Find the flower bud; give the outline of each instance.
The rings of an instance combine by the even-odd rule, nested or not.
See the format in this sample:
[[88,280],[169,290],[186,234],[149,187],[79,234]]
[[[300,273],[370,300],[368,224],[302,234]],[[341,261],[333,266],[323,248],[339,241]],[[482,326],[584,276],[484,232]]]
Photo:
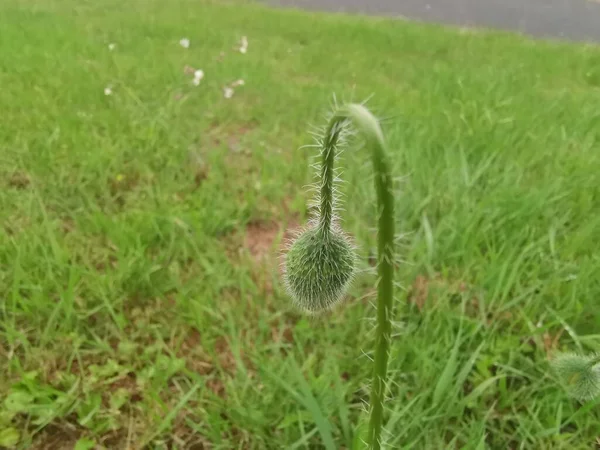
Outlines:
[[596,364],[597,358],[568,353],[569,354],[561,354],[552,361],[552,365],[557,374],[565,384],[570,395],[580,400],[588,400],[593,398],[600,394],[600,364]]
[[313,314],[328,310],[340,301],[345,293],[353,277],[355,265],[355,251],[345,234],[336,230],[324,230],[318,226],[304,231],[291,245],[285,259],[285,283],[290,295],[297,306],[306,312]]

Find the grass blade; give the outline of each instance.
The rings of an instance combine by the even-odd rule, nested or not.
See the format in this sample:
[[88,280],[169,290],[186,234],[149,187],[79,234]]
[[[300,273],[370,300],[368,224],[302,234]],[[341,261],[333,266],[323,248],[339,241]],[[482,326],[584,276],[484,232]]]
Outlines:
[[447,391],[453,379],[457,366],[457,362],[461,335],[459,333],[443,371],[438,380],[433,395],[433,407],[437,406],[440,402],[443,396]]
[[269,372],[263,372],[263,374],[270,378],[285,390],[310,413],[320,434],[323,444],[326,450],[336,450],[337,447],[333,438],[331,425],[324,415],[308,384],[305,379],[301,374],[301,370],[294,362],[294,366],[291,370],[298,382],[301,392],[296,391],[293,386],[286,382],[281,377]]

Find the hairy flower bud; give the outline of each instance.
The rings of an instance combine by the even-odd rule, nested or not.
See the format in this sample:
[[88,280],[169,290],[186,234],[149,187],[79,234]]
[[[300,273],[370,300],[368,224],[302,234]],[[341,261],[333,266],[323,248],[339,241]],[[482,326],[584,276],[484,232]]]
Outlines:
[[598,364],[598,358],[593,356],[584,356],[570,353],[558,355],[552,362],[552,365],[557,374],[565,384],[570,395],[580,400],[588,400],[600,395],[600,364]]
[[331,308],[341,300],[353,276],[355,265],[355,251],[349,240],[342,232],[334,230],[324,231],[317,227],[304,231],[291,245],[285,260],[285,283],[291,296],[298,307],[309,313],[318,313]]

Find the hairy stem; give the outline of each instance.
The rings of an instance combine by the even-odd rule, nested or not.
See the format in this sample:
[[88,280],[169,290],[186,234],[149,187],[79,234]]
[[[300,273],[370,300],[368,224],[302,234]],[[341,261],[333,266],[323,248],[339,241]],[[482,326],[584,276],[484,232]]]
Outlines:
[[333,201],[333,167],[336,144],[343,124],[349,119],[365,139],[367,148],[371,151],[372,163],[375,174],[375,184],[378,208],[378,277],[377,320],[374,367],[370,406],[370,417],[367,438],[368,449],[380,450],[381,446],[381,433],[383,418],[383,404],[385,393],[391,330],[391,316],[393,296],[394,203],[392,180],[386,154],[386,148],[382,131],[376,118],[363,105],[351,104],[342,107],[335,112],[328,125],[322,151],[322,173],[320,224],[321,228],[328,230],[331,225]]
[[321,181],[319,219],[319,229],[322,234],[326,234],[330,231],[333,219],[334,191],[334,163],[337,143],[343,126],[343,120],[331,120],[326,131],[322,148],[321,175]]

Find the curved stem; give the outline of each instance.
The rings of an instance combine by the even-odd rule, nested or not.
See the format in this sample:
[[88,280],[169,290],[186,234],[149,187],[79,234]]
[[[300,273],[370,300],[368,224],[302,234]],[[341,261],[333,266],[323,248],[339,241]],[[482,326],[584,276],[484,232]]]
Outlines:
[[321,216],[320,223],[321,227],[330,227],[332,218],[333,194],[333,167],[335,148],[343,123],[350,119],[366,140],[366,146],[371,150],[372,162],[375,175],[375,186],[377,195],[378,213],[378,277],[377,320],[374,367],[370,406],[370,416],[367,439],[368,449],[380,450],[381,446],[380,438],[383,419],[383,406],[386,384],[391,331],[391,316],[393,296],[394,226],[394,202],[392,180],[386,154],[386,147],[380,126],[376,118],[362,105],[351,104],[342,107],[335,112],[328,125],[323,147],[322,158]]
[[343,120],[331,120],[326,132],[322,148],[321,175],[321,181],[319,219],[319,229],[322,234],[326,234],[330,231],[333,219],[334,191],[334,163],[337,143],[342,129]]

